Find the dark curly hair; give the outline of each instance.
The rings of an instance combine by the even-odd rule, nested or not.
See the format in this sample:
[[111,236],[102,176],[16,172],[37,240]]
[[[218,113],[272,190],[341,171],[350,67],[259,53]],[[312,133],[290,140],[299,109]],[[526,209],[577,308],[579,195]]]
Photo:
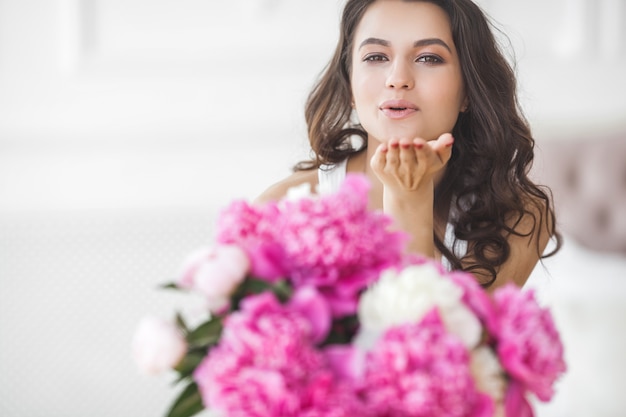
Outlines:
[[[492,26],[483,11],[470,0],[403,0],[408,1],[424,1],[438,5],[445,11],[450,19],[453,39],[457,49],[469,107],[466,111],[460,114],[452,133],[455,139],[452,157],[448,164],[444,177],[435,190],[435,216],[448,216],[448,207],[452,203],[455,238],[470,242],[467,255],[461,260],[446,247],[440,239],[435,237],[435,246],[451,263],[454,269],[463,269],[487,278],[481,284],[486,287],[495,282],[497,270],[510,256],[510,247],[506,235],[530,236],[547,225],[557,244],[551,255],[559,249],[562,240],[555,229],[555,217],[549,189],[533,184],[528,175],[534,156],[534,141],[527,121],[523,115],[517,99],[516,77],[513,69],[501,51],[492,31]],[[350,123],[352,97],[350,83],[352,53],[355,30],[367,8],[377,0],[348,0],[343,11],[339,40],[334,54],[309,96],[305,108],[305,116],[313,157],[296,165],[295,170],[315,169],[325,164],[337,163],[367,147],[367,134],[361,126]],[[532,230],[526,235],[515,229],[526,215],[533,220]],[[362,145],[354,149],[348,139],[356,135],[364,139]]]

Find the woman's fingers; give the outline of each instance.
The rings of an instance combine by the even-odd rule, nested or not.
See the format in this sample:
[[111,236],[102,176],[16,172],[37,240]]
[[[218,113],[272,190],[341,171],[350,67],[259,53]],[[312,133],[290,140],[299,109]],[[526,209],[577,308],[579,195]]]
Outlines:
[[383,172],[386,164],[387,153],[389,149],[388,145],[385,143],[381,143],[377,148],[370,162],[370,165],[374,171],[378,175]]
[[452,154],[452,148],[454,141],[453,136],[449,133],[443,133],[437,140],[429,142],[428,143],[433,151],[434,151],[439,158],[440,162],[444,165],[448,162]]
[[412,141],[408,140],[399,140],[399,162],[403,165],[410,167],[417,163],[417,158],[416,149]]
[[388,149],[386,153],[385,168],[388,170],[393,169],[399,165],[400,161],[400,141],[396,139],[391,139],[388,143]]
[[426,179],[430,177],[443,168],[450,158],[454,140],[451,134],[444,134],[434,141],[426,141],[422,139],[409,140],[405,139],[390,139],[387,143],[379,145],[370,163],[374,171],[382,182],[386,185],[408,189],[414,189]]

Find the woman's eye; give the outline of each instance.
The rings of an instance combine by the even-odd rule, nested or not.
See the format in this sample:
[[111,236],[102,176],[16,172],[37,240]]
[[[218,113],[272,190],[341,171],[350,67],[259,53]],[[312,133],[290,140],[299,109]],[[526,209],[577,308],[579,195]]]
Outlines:
[[380,62],[387,61],[387,57],[383,55],[379,54],[372,54],[364,57],[363,61],[376,62]]
[[416,62],[422,62],[428,64],[438,64],[443,62],[442,58],[436,55],[422,55],[416,59]]

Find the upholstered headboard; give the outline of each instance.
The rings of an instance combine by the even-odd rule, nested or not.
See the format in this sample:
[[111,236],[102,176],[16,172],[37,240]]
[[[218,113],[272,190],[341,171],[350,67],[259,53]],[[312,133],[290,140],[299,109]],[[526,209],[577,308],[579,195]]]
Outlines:
[[532,171],[532,177],[539,183],[550,187],[554,195],[557,212],[557,222],[562,232],[590,249],[626,254],[626,132],[605,137],[595,137],[556,139],[537,141],[536,158]]

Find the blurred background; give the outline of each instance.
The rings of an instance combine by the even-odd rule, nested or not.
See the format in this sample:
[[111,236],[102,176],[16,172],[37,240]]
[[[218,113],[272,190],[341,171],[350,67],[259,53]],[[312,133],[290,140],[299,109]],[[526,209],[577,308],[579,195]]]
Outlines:
[[[148,313],[170,319],[175,308],[194,314],[194,302],[156,288],[173,277],[184,257],[195,248],[210,243],[218,211],[234,198],[252,199],[272,183],[289,174],[292,164],[309,155],[302,109],[307,93],[334,50],[342,0],[0,0],[0,414],[4,417],[145,417],[161,415],[174,397],[171,374],[148,378],[137,373],[130,355],[130,342],[139,319]],[[576,180],[597,194],[592,198],[583,193],[558,206],[564,212],[598,199],[609,201],[599,216],[568,211],[563,217],[567,249],[538,268],[530,282],[554,308],[565,339],[570,368],[552,404],[539,406],[539,417],[624,416],[626,400],[618,388],[624,372],[625,327],[619,321],[625,314],[626,241],[626,169],[626,0],[484,0],[479,2],[509,39],[502,38],[517,63],[521,101],[538,141],[537,176],[573,186],[569,174],[589,158],[584,149],[602,148],[607,140],[610,165],[601,157],[589,172],[602,178],[594,183]],[[572,190],[555,192],[556,196],[571,197]],[[604,234],[586,241],[599,227]]]

